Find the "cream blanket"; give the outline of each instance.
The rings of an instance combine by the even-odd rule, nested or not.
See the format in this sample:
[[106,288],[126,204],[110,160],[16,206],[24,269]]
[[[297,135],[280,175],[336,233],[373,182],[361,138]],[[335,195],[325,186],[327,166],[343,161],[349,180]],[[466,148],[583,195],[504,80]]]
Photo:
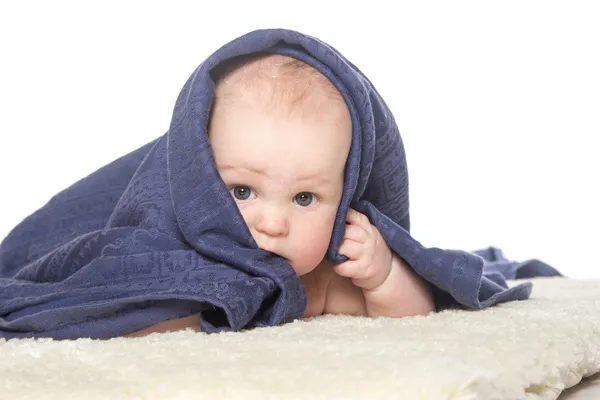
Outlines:
[[280,399],[496,399],[556,399],[561,391],[600,370],[600,281],[581,281],[558,278],[536,278],[532,300],[500,305],[482,312],[448,311],[424,317],[406,318],[402,320],[325,316],[272,328],[263,328],[241,333],[208,334],[186,331],[129,339],[60,341],[44,340],[0,340],[0,399],[90,399]]

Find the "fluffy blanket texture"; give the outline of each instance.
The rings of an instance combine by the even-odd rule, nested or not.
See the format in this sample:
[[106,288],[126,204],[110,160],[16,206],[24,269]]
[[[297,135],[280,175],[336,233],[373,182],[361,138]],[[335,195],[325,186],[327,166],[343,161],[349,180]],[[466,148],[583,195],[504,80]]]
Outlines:
[[583,281],[560,278],[535,278],[531,300],[505,303],[482,311],[450,310],[428,316],[400,319],[371,319],[360,317],[324,316],[275,327],[258,328],[249,331],[212,334],[183,331],[131,339],[56,341],[51,339],[28,339],[0,340],[0,399],[163,399],[221,398],[234,399],[353,399],[376,398],[421,399],[556,399],[564,389],[575,385],[583,378],[600,371],[600,281]]

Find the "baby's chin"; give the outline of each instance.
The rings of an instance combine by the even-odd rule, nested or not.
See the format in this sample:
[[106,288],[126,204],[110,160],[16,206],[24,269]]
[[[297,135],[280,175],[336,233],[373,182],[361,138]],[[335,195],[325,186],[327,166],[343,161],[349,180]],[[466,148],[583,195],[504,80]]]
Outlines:
[[288,261],[298,276],[303,276],[309,274],[315,270],[322,263],[320,262],[314,263],[310,263],[298,264],[288,260]]
[[286,255],[270,252],[273,254],[282,258],[286,260],[289,265],[291,266],[298,276],[302,276],[308,274],[312,272],[324,262],[326,261],[324,252],[321,257],[320,252],[317,257],[315,253],[307,257],[297,257],[291,258],[284,256]]

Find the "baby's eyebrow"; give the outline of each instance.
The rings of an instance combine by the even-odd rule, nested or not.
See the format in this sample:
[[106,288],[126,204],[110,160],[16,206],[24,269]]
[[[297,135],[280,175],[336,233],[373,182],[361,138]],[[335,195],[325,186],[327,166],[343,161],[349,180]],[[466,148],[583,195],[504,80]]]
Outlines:
[[[231,170],[243,172],[249,172],[260,175],[266,175],[264,169],[250,166],[246,166],[242,167],[229,164],[223,164],[219,166],[219,169],[224,170]],[[324,174],[320,173],[308,175],[305,176],[297,177],[297,181],[302,182],[310,181],[320,185],[327,184],[331,183],[331,179]]]
[[241,167],[228,164],[224,164],[219,166],[220,169],[227,170],[234,170],[249,171],[257,174],[264,175],[264,169],[251,167]]
[[315,182],[321,184],[326,184],[330,182],[329,178],[323,174],[318,174],[314,175],[311,175],[303,177],[299,177],[297,180],[301,182],[306,181],[310,181]]

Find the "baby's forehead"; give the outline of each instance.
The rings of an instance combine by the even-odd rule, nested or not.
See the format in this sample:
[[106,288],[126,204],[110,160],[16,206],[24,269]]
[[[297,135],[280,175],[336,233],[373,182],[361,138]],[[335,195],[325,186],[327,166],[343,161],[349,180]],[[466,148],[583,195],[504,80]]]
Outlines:
[[314,67],[302,61],[289,56],[274,54],[257,54],[225,62],[216,68],[213,74],[216,82],[216,97],[225,100],[236,100],[249,95],[252,100],[267,103],[272,106],[286,106],[296,108],[308,108],[312,112],[317,112],[324,107],[341,106],[346,107],[345,101],[337,89],[330,80]]

